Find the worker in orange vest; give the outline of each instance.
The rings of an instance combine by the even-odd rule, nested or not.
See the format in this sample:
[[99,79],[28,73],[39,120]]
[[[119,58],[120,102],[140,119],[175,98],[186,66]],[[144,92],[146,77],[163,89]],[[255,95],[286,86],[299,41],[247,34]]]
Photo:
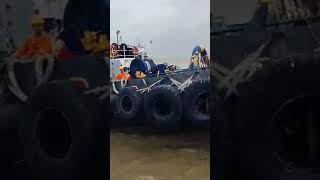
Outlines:
[[127,72],[125,72],[124,68],[122,65],[119,67],[120,73],[117,74],[115,78],[115,80],[130,80],[130,78]]
[[17,51],[15,57],[16,59],[27,60],[34,60],[38,58],[39,56],[43,56],[52,55],[53,51],[52,42],[48,34],[45,32],[44,27],[44,20],[41,16],[37,15],[34,15],[31,20],[31,22],[32,28],[34,32],[30,37],[25,40],[21,46]]

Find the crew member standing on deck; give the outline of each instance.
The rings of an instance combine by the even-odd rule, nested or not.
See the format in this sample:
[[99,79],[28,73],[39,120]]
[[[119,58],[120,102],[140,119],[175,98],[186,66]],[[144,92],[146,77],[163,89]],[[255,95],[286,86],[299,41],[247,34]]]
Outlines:
[[23,60],[34,60],[38,58],[39,56],[43,56],[52,55],[53,51],[53,49],[49,35],[45,32],[44,27],[44,19],[40,16],[35,14],[32,18],[31,23],[33,31],[34,31],[32,35],[28,38],[25,41],[19,49],[17,50],[16,55],[16,59]]
[[122,65],[119,67],[120,73],[117,74],[115,78],[115,80],[129,80],[129,76],[127,72],[125,70],[123,66]]

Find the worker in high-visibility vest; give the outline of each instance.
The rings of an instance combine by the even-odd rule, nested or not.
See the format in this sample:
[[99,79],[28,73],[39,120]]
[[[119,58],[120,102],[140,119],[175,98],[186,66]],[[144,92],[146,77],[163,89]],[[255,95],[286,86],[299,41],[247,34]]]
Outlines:
[[127,72],[125,71],[124,66],[120,65],[122,66],[119,67],[120,73],[117,74],[115,78],[115,80],[129,80],[130,78]]
[[32,28],[34,32],[30,37],[26,39],[23,43],[18,49],[15,56],[16,59],[27,60],[34,60],[38,58],[40,56],[45,56],[52,55],[53,51],[52,42],[48,34],[45,32],[44,27],[44,20],[41,16],[37,15],[34,15],[31,20],[31,22]]

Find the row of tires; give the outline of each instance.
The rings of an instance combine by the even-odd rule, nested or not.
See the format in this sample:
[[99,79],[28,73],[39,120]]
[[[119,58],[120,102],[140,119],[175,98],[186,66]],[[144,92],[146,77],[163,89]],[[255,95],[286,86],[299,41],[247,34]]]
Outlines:
[[150,124],[157,129],[164,130],[177,130],[187,123],[200,127],[209,128],[210,113],[209,112],[209,79],[200,79],[192,82],[191,85],[186,88],[181,92],[177,87],[168,85],[160,85],[156,86],[146,93],[140,93],[136,87],[125,87],[116,95],[111,95],[111,104],[113,108],[114,121],[130,124]]
[[[108,154],[108,116],[110,112],[110,101],[98,101],[97,97],[92,97],[83,94],[84,89],[76,83],[69,81],[51,81],[35,89],[30,95],[26,103],[6,104],[0,108],[0,142],[4,144],[0,150],[0,165],[3,170],[0,174],[0,179],[7,179],[13,175],[20,179],[31,179],[35,180],[52,179],[70,180],[75,179],[88,179],[93,177],[97,179],[108,178],[106,173]],[[185,119],[197,125],[208,128],[209,118],[208,100],[209,80],[196,80],[181,93],[176,87],[165,85],[156,86],[147,93],[141,95],[132,88],[124,88],[113,101],[118,109],[114,114],[117,118],[133,123],[137,123],[139,118],[150,121],[156,127],[168,130],[177,128]],[[140,106],[135,106],[141,102]]]

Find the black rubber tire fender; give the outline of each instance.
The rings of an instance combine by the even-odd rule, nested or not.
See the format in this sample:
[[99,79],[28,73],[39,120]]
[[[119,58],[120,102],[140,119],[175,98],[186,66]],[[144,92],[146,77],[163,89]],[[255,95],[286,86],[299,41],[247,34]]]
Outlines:
[[122,120],[130,121],[136,118],[141,111],[142,108],[143,98],[142,94],[137,92],[135,88],[129,87],[124,87],[120,92],[118,96],[118,98],[116,102],[117,113],[119,118],[124,119]]
[[[313,168],[309,168],[305,165],[298,163],[294,160],[285,160],[284,156],[279,156],[280,151],[283,155],[283,148],[285,148],[285,151],[296,149],[300,147],[304,147],[304,143],[309,141],[296,135],[294,141],[294,148],[281,147],[286,144],[277,142],[285,135],[278,135],[279,122],[283,122],[287,119],[293,122],[299,117],[303,120],[305,119],[299,115],[305,113],[304,108],[309,107],[308,111],[317,112],[320,107],[320,87],[319,83],[320,71],[320,67],[318,62],[307,56],[302,55],[293,58],[287,59],[267,65],[252,77],[250,82],[239,84],[238,89],[240,96],[235,99],[234,106],[234,110],[229,114],[232,114],[233,139],[234,139],[232,147],[235,151],[235,158],[237,161],[237,169],[241,174],[241,179],[282,180],[315,180],[320,178],[320,164],[318,160],[314,162]],[[289,114],[291,118],[277,118],[278,112],[283,105],[298,97],[306,97],[311,104],[303,105],[291,110]],[[289,130],[285,129],[282,132],[288,132],[293,129],[288,126]],[[291,158],[296,158],[292,153]],[[312,99],[307,98],[312,96]],[[305,127],[303,125],[298,127]],[[313,115],[319,115],[318,113]]]
[[[184,89],[182,97],[183,105],[183,119],[187,121],[194,125],[209,128],[210,114],[209,107],[209,80],[207,79],[201,79],[193,82],[185,89]],[[202,111],[204,107],[207,110]],[[201,108],[202,110],[199,109]]]
[[8,104],[0,108],[0,141],[2,145],[0,149],[0,160],[1,158],[0,166],[3,167],[8,167],[13,164],[14,161],[17,160],[20,150],[19,152],[18,134],[20,123],[25,120],[28,120],[28,117],[30,117],[30,113],[28,110],[27,106],[20,104]]
[[115,117],[117,108],[116,109],[116,104],[118,100],[119,96],[114,94],[113,93],[110,97],[110,106],[112,114],[112,118],[114,118]]
[[94,176],[104,175],[96,171],[105,165],[107,148],[106,149],[107,138],[107,122],[103,117],[102,106],[92,97],[82,95],[80,90],[76,89],[69,81],[58,81],[45,84],[36,89],[31,95],[28,102],[32,112],[32,118],[21,123],[20,134],[20,140],[23,151],[23,158],[31,172],[34,179],[58,179],[62,180],[83,178],[90,175]]
[[179,128],[182,123],[182,102],[180,94],[178,90],[174,87],[167,85],[159,85],[154,88],[148,93],[145,95],[144,102],[144,110],[147,120],[156,128],[160,130],[170,130]]
[[212,171],[212,178],[220,180],[230,180],[237,179],[237,175],[233,168],[233,159],[232,136],[232,129],[231,114],[233,107],[233,99],[235,98],[230,98],[224,101],[224,94],[219,91],[215,84],[218,80],[213,77],[213,82],[216,82],[210,84],[211,89],[210,92],[210,112],[211,112],[210,116],[211,120],[210,119],[211,131],[211,149],[215,149],[213,150],[212,155],[216,159],[211,163]]

